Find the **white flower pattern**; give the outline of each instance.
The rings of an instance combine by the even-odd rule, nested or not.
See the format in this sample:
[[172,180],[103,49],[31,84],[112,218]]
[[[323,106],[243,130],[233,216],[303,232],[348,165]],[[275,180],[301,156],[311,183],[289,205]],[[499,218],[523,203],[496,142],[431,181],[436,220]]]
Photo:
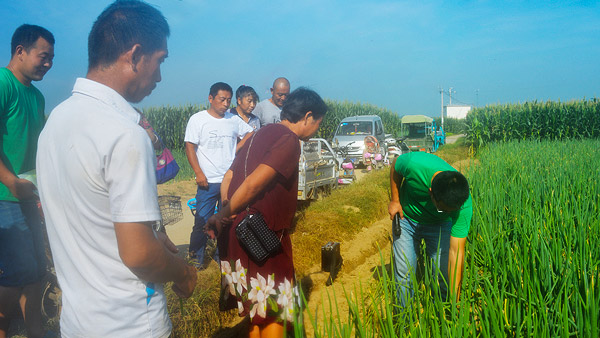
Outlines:
[[250,316],[252,319],[256,313],[262,318],[266,318],[267,302],[269,295],[275,295],[273,275],[269,275],[266,280],[261,274],[257,273],[257,278],[251,278],[250,283],[252,288],[248,295],[248,299],[253,303],[252,307],[250,311]]
[[280,314],[281,319],[289,321],[293,321],[294,307],[294,290],[290,281],[285,278],[283,282],[278,285],[279,295],[277,300],[277,304],[281,306],[281,316]]
[[[247,270],[242,265],[239,259],[235,263],[235,272],[231,268],[234,262],[221,261],[221,270],[224,277],[224,285],[231,294],[238,297],[237,305],[239,314],[242,314],[245,310],[245,306],[250,306],[249,314],[251,319],[257,316],[262,318],[266,318],[269,304],[281,320],[293,321],[293,317],[295,308],[295,296],[298,291],[291,281],[286,278],[275,288],[275,274],[270,274],[266,278],[259,273],[254,277],[250,277],[250,284],[248,287],[247,274]],[[272,299],[270,304],[268,299]]]
[[232,272],[230,263],[226,261],[221,261],[221,272],[223,277],[226,279],[222,282],[226,285],[224,285],[230,293],[234,296],[236,295],[235,292],[235,287],[233,283],[234,277]]
[[240,295],[242,294],[244,289],[246,290],[248,289],[246,275],[246,271],[247,271],[242,265],[240,260],[239,258],[236,262],[236,271],[234,274],[233,281],[235,282],[237,291]]

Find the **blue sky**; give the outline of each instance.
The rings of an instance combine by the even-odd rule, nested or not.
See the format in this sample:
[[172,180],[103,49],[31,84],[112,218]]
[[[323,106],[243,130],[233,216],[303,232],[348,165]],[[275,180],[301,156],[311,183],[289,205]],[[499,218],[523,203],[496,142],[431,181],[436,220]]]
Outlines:
[[[138,106],[173,105],[192,103],[206,103],[210,84],[219,81],[228,82],[234,89],[243,84],[253,86],[262,99],[269,97],[269,89],[275,77],[286,76],[293,86],[308,86],[326,98],[368,103],[391,109],[400,115],[413,114],[440,115],[440,88],[453,87],[453,103],[479,105],[515,102],[576,99],[600,97],[600,3],[593,1],[302,1],[248,1],[150,0],[165,16],[170,23],[169,57],[162,67],[162,83]],[[70,95],[75,78],[85,76],[87,67],[87,36],[95,18],[112,1],[34,0],[0,0],[1,29],[0,34],[0,66],[7,66],[10,56],[10,39],[15,28],[24,23],[38,24],[52,31],[56,39],[54,65],[43,81],[36,83],[46,97],[47,112]]]

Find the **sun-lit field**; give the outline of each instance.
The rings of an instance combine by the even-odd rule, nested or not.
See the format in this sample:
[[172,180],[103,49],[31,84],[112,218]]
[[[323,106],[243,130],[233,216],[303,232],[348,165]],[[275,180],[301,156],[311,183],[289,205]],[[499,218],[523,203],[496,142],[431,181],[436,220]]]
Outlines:
[[[548,337],[597,337],[600,333],[600,288],[598,284],[600,269],[600,185],[597,179],[600,175],[600,140],[558,142],[515,142],[493,145],[481,151],[478,165],[468,172],[474,201],[474,217],[467,247],[467,262],[461,299],[458,303],[441,303],[434,284],[429,283],[428,271],[424,274],[422,287],[415,285],[416,293],[410,308],[401,310],[396,306],[393,281],[386,268],[377,269],[379,282],[373,286],[356,285],[344,295],[330,295],[331,308],[310,315],[309,328],[320,327],[314,336],[331,337],[388,337],[410,335],[433,337],[456,337],[477,336],[490,337],[513,336]],[[346,320],[335,320],[338,297],[346,297],[350,309]],[[390,263],[382,260],[382,265]]]
[[[461,297],[458,303],[442,302],[437,294],[435,283],[430,283],[427,265],[410,308],[401,309],[396,306],[394,283],[389,272],[392,262],[383,258],[374,268],[375,284],[346,286],[346,294],[331,295],[328,308],[321,307],[316,314],[304,310],[304,320],[295,324],[296,335],[307,333],[319,337],[387,337],[409,335],[441,337],[486,336],[575,336],[596,337],[600,335],[600,289],[598,282],[600,271],[600,183],[600,140],[586,138],[586,128],[577,134],[571,129],[570,137],[541,137],[554,134],[540,132],[536,138],[522,126],[521,132],[530,136],[524,138],[488,141],[473,150],[472,143],[461,141],[456,145],[443,146],[438,155],[465,172],[469,180],[474,203],[474,215],[466,251],[466,264]],[[299,277],[318,262],[320,243],[324,237],[345,242],[359,229],[384,216],[388,193],[386,169],[354,185],[335,191],[331,196],[304,209],[298,216],[298,226],[293,236],[295,256]],[[215,303],[218,298],[218,271],[216,266],[204,282],[213,284],[182,304],[175,298],[170,296],[169,308],[174,322],[176,337],[208,336],[220,331],[225,336],[235,336],[228,321],[236,318],[235,313],[218,313]],[[342,298],[348,313],[340,313],[336,304]],[[219,323],[219,329],[207,322]],[[488,111],[488,118],[498,112]]]

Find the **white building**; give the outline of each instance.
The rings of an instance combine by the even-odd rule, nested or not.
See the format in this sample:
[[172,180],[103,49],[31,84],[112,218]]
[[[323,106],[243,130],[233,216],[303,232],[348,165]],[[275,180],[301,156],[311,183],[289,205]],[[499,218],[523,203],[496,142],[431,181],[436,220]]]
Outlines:
[[464,119],[469,111],[473,108],[472,107],[467,105],[446,105],[448,106],[444,106],[444,117],[462,119]]

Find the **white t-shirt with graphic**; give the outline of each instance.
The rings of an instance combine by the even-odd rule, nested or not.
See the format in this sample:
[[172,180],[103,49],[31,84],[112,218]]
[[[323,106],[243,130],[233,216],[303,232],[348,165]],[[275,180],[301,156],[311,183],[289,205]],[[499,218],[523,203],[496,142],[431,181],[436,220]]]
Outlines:
[[211,116],[205,109],[191,116],[186,127],[185,137],[184,141],[197,145],[196,154],[200,167],[207,179],[208,183],[221,183],[225,174],[233,161],[238,140],[242,138],[248,133],[254,130],[240,118],[228,112],[226,112],[223,118],[216,118]]

